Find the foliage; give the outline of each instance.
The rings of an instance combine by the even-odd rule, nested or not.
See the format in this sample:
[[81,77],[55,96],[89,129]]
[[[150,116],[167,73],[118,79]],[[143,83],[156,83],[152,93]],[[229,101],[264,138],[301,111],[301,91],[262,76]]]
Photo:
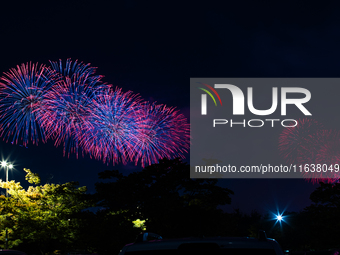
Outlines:
[[4,249],[5,233],[7,228],[9,238],[9,248],[16,247],[20,242],[32,243],[42,251],[52,251],[62,247],[69,247],[76,238],[77,226],[77,216],[81,211],[89,206],[89,202],[86,197],[86,187],[77,187],[78,183],[72,182],[61,184],[52,184],[38,185],[40,182],[40,177],[28,169],[24,169],[27,173],[26,180],[36,186],[29,186],[27,190],[22,187],[19,182],[12,181],[6,182],[0,181],[0,187],[8,190],[9,197],[0,196],[0,206],[1,204],[0,215],[2,223],[0,229],[1,233],[0,240],[4,243],[1,245]]
[[[226,213],[219,209],[220,205],[230,204],[233,191],[217,186],[217,179],[189,179],[189,166],[178,159],[171,160],[163,159],[159,163],[147,167],[141,171],[132,173],[126,176],[117,171],[105,171],[99,174],[100,178],[113,180],[96,184],[97,193],[93,195],[86,194],[86,187],[79,187],[76,182],[40,185],[40,177],[26,168],[26,180],[32,185],[25,189],[18,182],[12,181],[6,182],[0,181],[0,188],[8,189],[9,197],[0,196],[0,248],[5,248],[6,231],[8,236],[8,247],[29,251],[32,246],[31,253],[60,251],[81,250],[103,254],[115,252],[127,243],[133,242],[138,233],[147,230],[161,235],[165,238],[196,236],[257,236],[258,230],[262,229],[266,231],[268,236],[276,239],[284,248],[296,250],[311,249],[327,249],[336,247],[340,236],[340,224],[338,220],[340,213],[340,183],[328,184],[322,183],[310,196],[312,204],[299,213],[285,212],[285,222],[276,225],[271,215],[263,215],[253,210],[249,216],[237,209],[232,213]],[[83,210],[95,205],[99,208],[96,212]]]
[[311,248],[321,249],[333,247],[338,247],[338,241],[340,238],[340,224],[339,220],[340,210],[340,183],[335,183],[333,184],[320,182],[320,185],[310,196],[312,203],[311,205],[305,208],[305,213],[308,218],[308,222],[309,236],[311,243]]
[[99,174],[100,178],[105,179],[113,179],[113,182],[101,182],[96,184],[97,194],[99,205],[109,211],[114,211],[125,210],[124,214],[127,218],[138,219],[148,219],[148,231],[156,233],[168,237],[176,237],[198,235],[220,235],[224,234],[227,228],[222,224],[224,213],[217,207],[221,205],[230,204],[231,200],[230,195],[234,193],[229,189],[218,186],[216,179],[190,179],[190,166],[178,159],[168,160],[167,158],[160,160],[158,164],[154,164],[146,167],[141,171],[132,173],[127,176],[122,175],[119,171],[105,171]]
[[132,227],[139,228],[144,231],[146,231],[145,220],[142,220],[138,219],[134,221],[131,222],[135,225]]

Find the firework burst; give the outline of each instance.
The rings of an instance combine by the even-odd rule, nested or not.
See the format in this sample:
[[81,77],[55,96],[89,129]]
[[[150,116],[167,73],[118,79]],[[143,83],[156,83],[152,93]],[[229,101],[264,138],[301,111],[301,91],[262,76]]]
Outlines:
[[173,156],[183,158],[183,154],[186,153],[189,147],[189,125],[185,117],[173,108],[168,107],[164,105],[160,105],[145,103],[141,106],[138,118],[136,120],[138,124],[138,134],[133,142],[134,160],[136,164],[140,162],[143,168],[147,164],[157,163],[159,159],[166,157],[170,158]]
[[71,59],[67,59],[64,65],[63,64],[62,60],[56,61],[50,61],[51,66],[53,70],[54,70],[58,73],[63,77],[67,77],[74,81],[77,81],[80,77],[85,76],[86,76],[86,83],[88,87],[94,87],[97,85],[102,83],[101,80],[104,76],[95,74],[97,68],[90,65],[90,63],[86,64],[82,62],[78,62],[78,60],[72,61]]
[[33,144],[38,144],[39,140],[46,141],[46,130],[41,126],[42,110],[45,104],[45,95],[58,80],[58,76],[55,72],[43,65],[33,64],[30,62],[9,70],[0,79],[0,125],[1,135],[5,141],[10,141],[16,144],[21,143],[26,146],[31,139]]
[[323,129],[323,125],[315,120],[305,118],[307,119],[299,119],[297,127],[291,127],[285,128],[279,137],[279,151],[281,155],[288,163],[297,164],[311,163],[315,163],[317,153],[318,149],[321,145],[320,140],[316,139],[317,132]]
[[126,163],[131,160],[136,164],[140,163],[143,167],[148,164],[157,163],[160,158],[183,157],[189,148],[189,125],[185,117],[174,108],[143,102],[141,98],[130,91],[125,93],[119,88],[114,89],[101,81],[103,76],[96,74],[96,68],[84,63],[68,59],[65,63],[61,61],[50,62],[51,67],[29,63],[11,69],[0,78],[0,133],[3,138],[16,144],[22,142],[24,146],[31,140],[35,145],[41,140],[53,139],[56,146],[62,145],[64,149],[64,156],[74,154],[78,157],[80,153],[87,153],[92,157],[107,163]]
[[86,125],[86,129],[80,139],[83,146],[89,154],[97,159],[102,160],[107,163],[111,162],[116,163],[121,162],[125,164],[132,156],[133,152],[133,145],[132,141],[136,140],[138,125],[136,120],[139,110],[141,98],[137,95],[133,95],[131,91],[123,93],[121,89],[116,88],[116,91],[108,90],[97,97],[95,101],[93,110],[90,119],[90,125]]
[[318,150],[316,157],[316,163],[317,171],[304,173],[305,178],[312,178],[311,181],[315,183],[320,181],[330,183],[334,183],[339,179],[340,175],[339,169],[340,161],[340,132],[336,130],[322,130],[317,133],[316,138],[319,142],[321,144]]
[[64,151],[64,155],[70,155],[71,153],[75,153],[77,158],[80,151],[79,143],[80,135],[83,133],[86,126],[90,125],[89,120],[91,112],[94,108],[93,101],[98,94],[107,87],[105,84],[101,83],[102,76],[94,74],[96,69],[82,63],[72,62],[69,58],[64,67],[61,61],[59,62],[51,62],[52,68],[59,73],[61,78],[60,82],[53,87],[46,96],[47,99],[44,110],[43,125],[48,132],[48,136],[55,140],[55,145],[58,146],[63,143]]

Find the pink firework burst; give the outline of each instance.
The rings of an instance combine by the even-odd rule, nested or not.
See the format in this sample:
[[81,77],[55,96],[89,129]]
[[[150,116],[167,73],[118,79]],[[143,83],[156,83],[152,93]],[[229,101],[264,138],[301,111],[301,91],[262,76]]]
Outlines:
[[86,126],[90,125],[89,120],[94,108],[94,99],[103,90],[108,88],[106,84],[101,83],[102,76],[94,74],[96,69],[82,63],[73,62],[69,59],[68,59],[64,67],[62,62],[51,62],[53,69],[57,71],[61,77],[61,81],[52,88],[46,96],[47,100],[45,105],[43,126],[48,132],[49,137],[55,140],[56,147],[63,143],[64,151],[64,155],[74,153],[77,157],[80,150],[79,142],[80,138],[83,133]]
[[166,157],[168,158],[175,157],[184,157],[184,153],[187,153],[188,149],[189,149],[190,127],[185,117],[173,108],[162,105],[144,103],[140,109],[139,115],[137,120],[138,124],[138,135],[135,137],[133,149],[134,155],[134,160],[136,164],[140,162],[143,168],[147,164],[157,163],[159,159]]
[[65,63],[61,61],[51,61],[51,67],[29,63],[11,69],[0,78],[0,133],[2,137],[15,143],[22,142],[24,146],[31,140],[35,145],[40,140],[45,141],[50,138],[54,140],[56,146],[62,145],[64,149],[64,155],[89,153],[90,156],[108,163],[126,163],[131,160],[136,164],[140,163],[143,167],[148,164],[158,163],[158,159],[179,157],[183,158],[189,149],[189,125],[185,117],[172,107],[143,102],[139,96],[129,92],[123,93],[121,89],[114,89],[101,81],[103,76],[96,74],[96,68],[84,63],[68,59]]
[[316,157],[315,166],[316,164],[316,171],[311,172],[311,171],[304,173],[304,176],[313,182],[313,183],[323,181],[321,182],[334,183],[339,179],[340,175],[340,131],[334,130],[322,130],[318,132],[316,137],[320,145]]
[[121,162],[125,164],[129,159],[133,157],[134,150],[132,141],[136,140],[138,125],[136,113],[138,114],[141,100],[139,96],[130,91],[123,93],[121,89],[116,88],[115,91],[108,90],[97,96],[94,102],[93,109],[91,112],[90,125],[85,125],[85,129],[80,139],[83,148],[93,157],[107,163],[112,162],[113,164]]
[[297,164],[311,163],[315,163],[317,153],[320,146],[320,140],[317,139],[317,135],[318,131],[323,129],[323,125],[317,121],[313,119],[299,119],[297,127],[292,127],[284,128],[283,132],[279,135],[279,150],[280,154],[288,163]]
[[21,143],[26,146],[30,140],[34,144],[38,144],[39,140],[46,141],[46,131],[41,125],[43,115],[42,110],[45,105],[45,96],[59,79],[59,77],[55,72],[43,65],[34,64],[30,62],[9,70],[0,79],[0,133],[3,138],[16,144]]

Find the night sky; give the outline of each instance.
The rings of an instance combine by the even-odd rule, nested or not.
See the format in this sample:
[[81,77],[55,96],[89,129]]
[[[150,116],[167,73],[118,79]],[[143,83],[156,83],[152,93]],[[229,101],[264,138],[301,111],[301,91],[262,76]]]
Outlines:
[[[338,77],[340,67],[339,28],[340,23],[336,10],[340,7],[326,0],[319,4],[312,1],[289,1],[278,3],[271,1],[238,1],[223,4],[217,2],[185,4],[180,1],[51,1],[47,2],[27,1],[14,1],[10,3],[1,3],[0,28],[0,73],[5,72],[19,64],[31,61],[47,64],[51,61],[70,58],[98,67],[97,73],[105,76],[104,81],[122,88],[125,92],[131,90],[147,100],[176,107],[189,119],[190,91],[189,82],[191,77]],[[94,183],[98,181],[97,174],[103,170],[119,169],[127,174],[141,169],[133,164],[114,166],[87,158],[63,157],[62,148],[53,147],[53,142],[25,147],[0,142],[2,157],[15,164],[15,170],[10,173],[9,177],[24,183],[24,167],[40,174],[43,183],[47,182],[62,183],[69,181],[79,181],[80,185],[86,185],[91,193],[95,191]],[[234,191],[231,205],[224,207],[227,212],[237,208],[248,214],[253,208],[262,213],[276,210],[299,211],[309,204],[309,195],[318,185],[303,180],[279,179],[223,179],[218,183]],[[5,178],[4,171],[0,177]]]

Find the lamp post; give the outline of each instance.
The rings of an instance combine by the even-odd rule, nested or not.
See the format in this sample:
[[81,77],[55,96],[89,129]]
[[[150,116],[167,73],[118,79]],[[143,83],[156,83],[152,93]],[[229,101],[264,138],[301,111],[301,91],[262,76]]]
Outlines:
[[[8,182],[8,170],[13,168],[13,164],[9,163],[5,162],[7,161],[2,161],[1,164],[2,167],[6,167],[6,182]],[[8,249],[8,230],[6,226],[6,238],[5,249]],[[6,190],[6,197],[8,197],[8,187]]]
[[[7,161],[2,161],[1,164],[2,167],[6,167],[6,182],[8,182],[8,170],[13,168],[13,164],[9,163],[5,162]],[[8,197],[8,189],[6,189],[6,197]]]

